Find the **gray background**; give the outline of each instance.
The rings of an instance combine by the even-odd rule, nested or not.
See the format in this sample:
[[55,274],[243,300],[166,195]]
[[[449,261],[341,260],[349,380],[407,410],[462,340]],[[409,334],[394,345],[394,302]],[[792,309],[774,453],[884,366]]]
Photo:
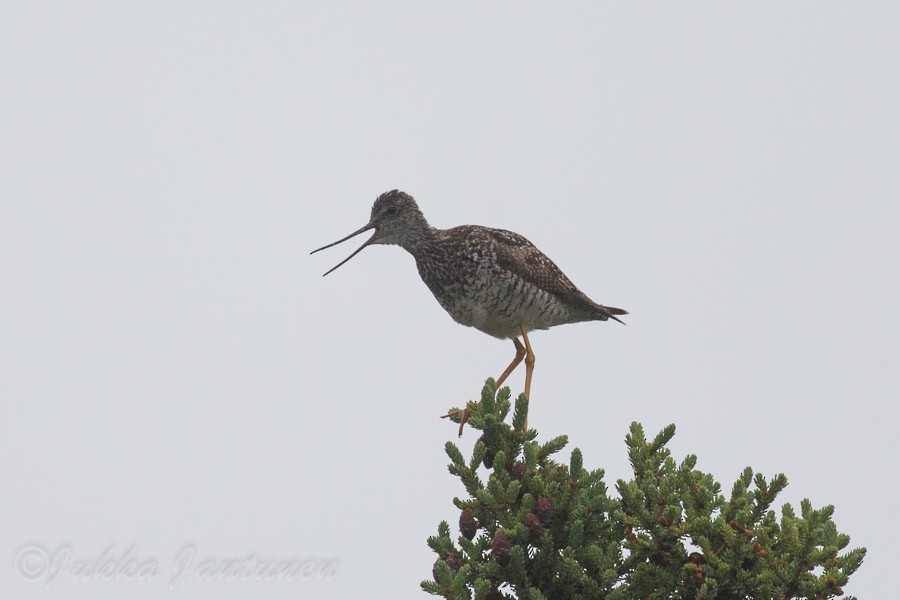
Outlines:
[[[836,523],[870,554],[846,591],[870,598],[889,597],[897,561],[898,301],[900,30],[895,3],[755,3],[754,7],[706,5],[346,3],[310,8],[294,3],[6,3],[0,29],[0,246],[0,356],[2,504],[0,589],[4,598],[97,598],[187,596],[298,598],[415,597],[434,560],[424,543],[441,519],[457,520],[450,498],[465,491],[445,469],[444,442],[455,438],[454,427],[436,416],[470,398],[512,358],[513,346],[452,323],[419,279],[410,256],[396,247],[371,247],[325,280],[320,275],[356,247],[356,241],[310,258],[308,252],[363,225],[375,196],[396,186],[413,194],[434,226],[476,223],[519,231],[539,246],[594,300],[630,309],[627,327],[599,322],[562,327],[532,336],[537,358],[530,423],[546,438],[566,432],[590,468],[606,467],[610,484],[629,473],[623,439],[633,419],[653,433],[675,421],[674,455],[696,454],[727,490],[745,465],[791,479],[781,501],[836,504]],[[189,577],[171,593],[167,589],[177,551],[191,543],[201,558],[336,559],[339,571],[329,582],[208,582]],[[109,547],[160,563],[154,582],[81,580],[68,572],[52,587],[25,581],[15,573],[16,552],[29,545],[71,548],[71,561],[96,559]],[[476,437],[470,430],[460,444],[468,453]],[[520,392],[523,371],[509,381]]]

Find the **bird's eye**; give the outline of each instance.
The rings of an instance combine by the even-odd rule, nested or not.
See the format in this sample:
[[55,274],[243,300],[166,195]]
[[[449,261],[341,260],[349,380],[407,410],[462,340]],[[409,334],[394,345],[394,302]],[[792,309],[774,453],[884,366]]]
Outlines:
[[394,216],[396,215],[398,211],[397,207],[394,206],[390,207],[386,210],[386,215],[390,216]]

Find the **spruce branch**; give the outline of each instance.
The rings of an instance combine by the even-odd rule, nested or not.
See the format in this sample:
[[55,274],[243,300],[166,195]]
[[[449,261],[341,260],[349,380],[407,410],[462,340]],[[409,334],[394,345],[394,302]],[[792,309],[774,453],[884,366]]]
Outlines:
[[[634,478],[615,482],[616,496],[609,495],[602,469],[587,470],[581,451],[575,447],[564,462],[555,459],[569,442],[564,434],[539,444],[537,430],[524,430],[529,400],[522,394],[511,404],[509,387],[498,391],[490,378],[482,390],[481,401],[468,403],[468,426],[482,432],[468,460],[452,441],[446,444],[450,473],[460,478],[468,497],[452,499],[459,512],[459,534],[454,541],[449,524],[443,520],[427,544],[437,556],[430,580],[420,583],[424,591],[449,599],[541,599],[735,598],[833,598],[841,595],[850,576],[861,566],[866,549],[845,550],[851,539],[838,531],[832,519],[834,506],[815,509],[808,499],[801,503],[799,517],[790,504],[782,505],[779,518],[771,507],[788,482],[782,473],[768,479],[748,467],[739,475],[727,498],[713,476],[696,469],[698,458],[690,454],[677,463],[666,446],[675,435],[675,425],[667,426],[649,441],[640,423],[632,423],[625,440]],[[513,408],[512,424],[505,421]]]

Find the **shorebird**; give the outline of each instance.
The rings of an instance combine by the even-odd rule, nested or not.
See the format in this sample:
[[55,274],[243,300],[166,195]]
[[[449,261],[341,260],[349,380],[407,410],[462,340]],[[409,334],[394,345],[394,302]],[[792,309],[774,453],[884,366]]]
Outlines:
[[[311,254],[336,245],[369,230],[374,230],[373,235],[355,251],[323,275],[327,275],[343,265],[367,246],[374,244],[399,245],[414,256],[420,276],[437,300],[457,323],[473,327],[496,338],[513,340],[515,357],[496,381],[497,390],[523,359],[526,365],[525,394],[529,400],[535,357],[528,336],[529,331],[545,329],[563,324],[610,319],[623,323],[616,315],[627,315],[626,310],[596,303],[578,289],[550,259],[522,235],[509,231],[473,225],[464,225],[444,230],[431,227],[411,195],[393,189],[382,194],[374,202],[368,223],[344,238],[315,250]],[[461,433],[467,414],[464,410],[460,425]],[[521,334],[524,345],[518,339]]]

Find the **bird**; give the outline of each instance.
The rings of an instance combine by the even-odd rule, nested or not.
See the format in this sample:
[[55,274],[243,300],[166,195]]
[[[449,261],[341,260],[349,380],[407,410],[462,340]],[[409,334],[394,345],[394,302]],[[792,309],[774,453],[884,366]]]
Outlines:
[[[345,237],[310,252],[313,254],[342,243],[369,230],[375,231],[359,248],[323,275],[327,276],[368,246],[377,244],[398,245],[414,257],[420,277],[440,304],[457,323],[475,328],[495,338],[512,340],[516,355],[496,381],[497,390],[524,359],[526,367],[524,394],[529,400],[535,359],[528,332],[571,323],[614,320],[624,324],[618,316],[629,314],[624,309],[598,304],[577,288],[555,263],[523,236],[511,231],[475,225],[463,225],[447,229],[435,228],[429,224],[413,197],[405,192],[396,189],[380,194],[374,202],[368,223]],[[447,413],[446,418],[463,411],[460,421],[460,435],[468,414],[467,410]]]

